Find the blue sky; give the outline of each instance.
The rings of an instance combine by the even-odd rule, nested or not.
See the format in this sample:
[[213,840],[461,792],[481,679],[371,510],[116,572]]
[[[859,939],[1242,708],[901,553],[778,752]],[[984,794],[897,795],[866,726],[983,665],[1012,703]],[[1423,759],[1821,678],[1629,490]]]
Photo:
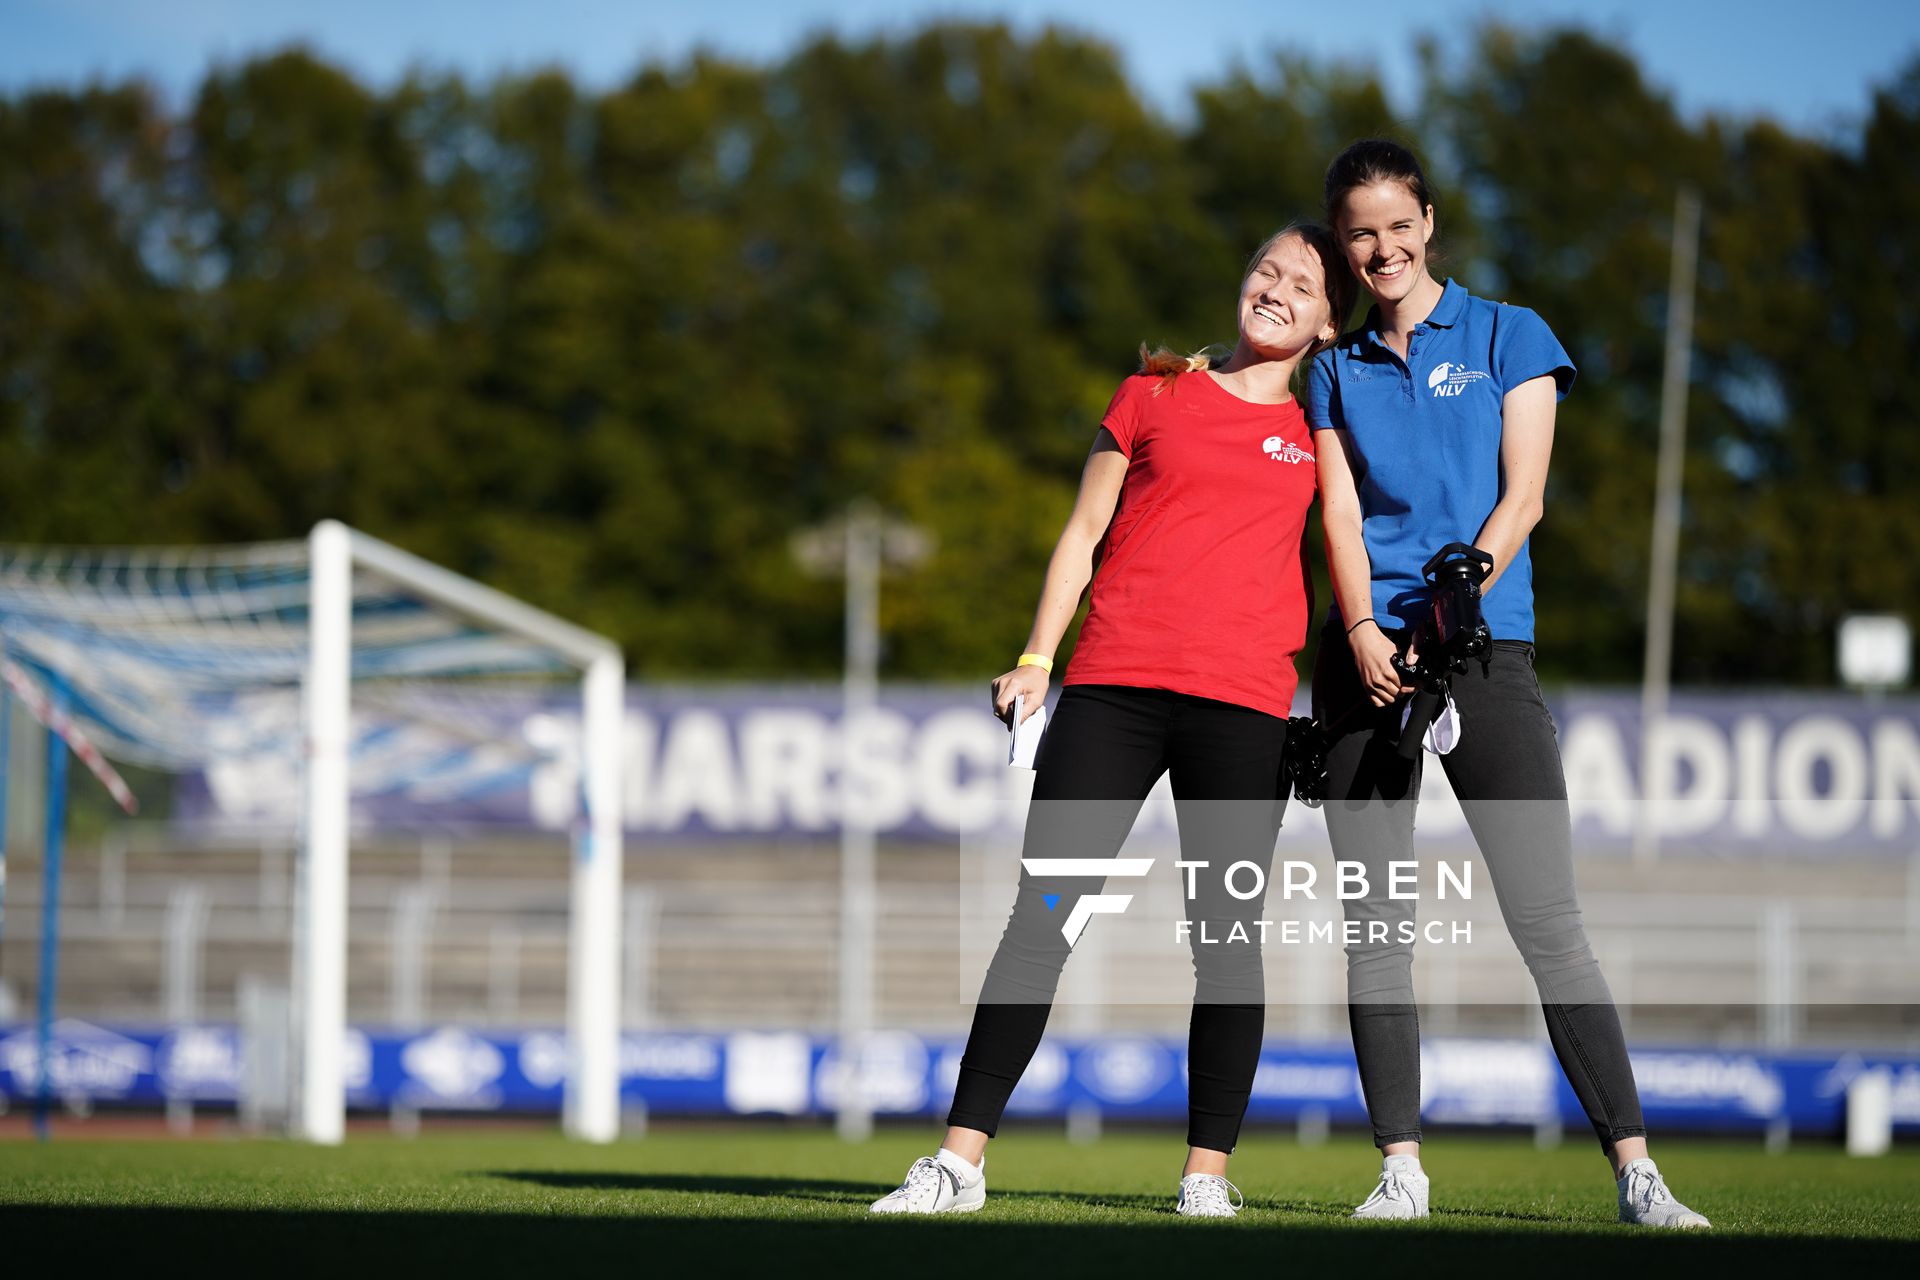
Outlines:
[[1277,0],[1212,0],[1202,8],[1170,0],[681,0],[676,3],[558,0],[531,3],[467,0],[0,0],[0,91],[141,73],[182,97],[210,64],[302,41],[381,84],[420,64],[482,75],[558,63],[596,87],[615,84],[645,61],[679,59],[698,46],[761,61],[777,57],[805,35],[824,29],[856,35],[905,30],[937,17],[1001,18],[1027,31],[1055,22],[1100,35],[1120,49],[1135,83],[1166,112],[1180,112],[1188,85],[1279,47],[1369,65],[1381,71],[1396,102],[1407,103],[1415,83],[1414,41],[1429,32],[1447,45],[1489,15],[1522,26],[1576,22],[1631,48],[1654,83],[1674,95],[1685,113],[1767,114],[1799,130],[1841,132],[1867,112],[1871,90],[1920,53],[1920,4],[1912,0],[1823,0],[1815,6],[1783,0],[1367,0],[1355,5],[1289,5]]

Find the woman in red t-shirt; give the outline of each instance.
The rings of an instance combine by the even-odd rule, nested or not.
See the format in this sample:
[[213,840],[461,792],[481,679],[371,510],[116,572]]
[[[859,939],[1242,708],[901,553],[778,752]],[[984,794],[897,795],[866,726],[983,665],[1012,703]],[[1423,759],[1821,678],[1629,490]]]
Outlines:
[[[1223,1176],[1250,1096],[1265,1019],[1259,929],[1261,895],[1242,901],[1226,891],[1225,872],[1237,860],[1269,867],[1281,810],[1281,754],[1311,602],[1301,535],[1317,487],[1311,435],[1291,389],[1298,366],[1332,343],[1351,306],[1354,286],[1331,235],[1316,224],[1299,224],[1277,233],[1253,255],[1238,294],[1237,342],[1224,364],[1159,351],[1117,390],[1096,436],[1073,511],[1054,551],[1025,654],[991,686],[995,711],[1010,721],[1017,698],[1030,716],[1047,695],[1054,653],[1091,581],[1090,609],[1039,755],[1022,857],[1109,859],[1119,851],[1149,790],[1170,772],[1185,858],[1210,864],[1194,874],[1188,909],[1197,981],[1189,1043],[1189,1151],[1175,1210],[1186,1216],[1232,1216],[1232,1187]],[[1073,905],[1102,888],[1102,877],[1023,873],[1012,917],[987,974],[962,1062],[944,1146],[913,1165],[901,1187],[872,1206],[885,1213],[965,1212],[984,1203],[984,1149],[1042,1036],[1075,923]]]

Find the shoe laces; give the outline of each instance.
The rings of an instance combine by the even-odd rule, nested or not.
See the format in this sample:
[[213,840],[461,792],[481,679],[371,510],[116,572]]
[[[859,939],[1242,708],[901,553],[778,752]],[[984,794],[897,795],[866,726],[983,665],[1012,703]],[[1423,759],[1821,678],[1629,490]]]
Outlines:
[[1630,1201],[1648,1205],[1671,1202],[1672,1196],[1657,1170],[1642,1168],[1633,1170],[1629,1176],[1628,1192]]
[[901,1186],[892,1195],[909,1198],[916,1192],[931,1189],[937,1194],[941,1179],[940,1171],[934,1157],[920,1157],[911,1166]]
[[1183,1180],[1186,1198],[1189,1202],[1211,1207],[1223,1206],[1236,1211],[1245,1205],[1244,1197],[1237,1187],[1222,1175],[1190,1175],[1191,1181]]
[[1411,1201],[1412,1197],[1402,1180],[1402,1174],[1396,1170],[1383,1170],[1375,1189],[1360,1207],[1364,1209],[1382,1200],[1404,1200]]

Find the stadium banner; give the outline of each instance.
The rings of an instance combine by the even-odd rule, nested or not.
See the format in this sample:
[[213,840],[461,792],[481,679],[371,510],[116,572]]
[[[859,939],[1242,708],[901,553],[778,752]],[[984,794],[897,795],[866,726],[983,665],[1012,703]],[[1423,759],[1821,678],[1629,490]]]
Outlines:
[[[624,802],[627,829],[636,836],[750,838],[830,835],[853,805],[885,836],[947,839],[1020,826],[1033,774],[1008,767],[1008,732],[987,710],[984,687],[886,687],[879,706],[846,721],[836,689],[817,686],[637,687],[627,715]],[[1834,694],[1721,695],[1680,692],[1653,743],[1663,841],[1674,852],[1845,851],[1903,857],[1920,845],[1920,698],[1863,699]],[[415,686],[356,701],[353,814],[361,830],[570,830],[578,804],[579,711],[576,698],[550,689],[504,688],[481,692]],[[1548,699],[1560,736],[1577,838],[1585,850],[1626,850],[1639,803],[1640,707],[1633,692],[1574,690]],[[293,825],[300,808],[299,760],[262,744],[296,740],[275,727],[298,707],[285,696],[236,700],[218,737],[235,747],[228,759],[180,782],[175,815],[189,824]],[[1426,770],[1422,834],[1465,836],[1465,824],[1440,768]],[[1323,842],[1322,816],[1295,805],[1282,842]],[[1141,817],[1144,831],[1175,829],[1165,780]]]
[[[1648,1121],[1664,1130],[1833,1136],[1844,1130],[1846,1087],[1864,1071],[1889,1073],[1896,1128],[1920,1133],[1920,1054],[1780,1052],[1664,1047],[1638,1050],[1631,1057]],[[622,1099],[655,1115],[820,1117],[831,1113],[853,1074],[832,1039],[790,1031],[683,1032],[625,1032],[621,1048]],[[348,1031],[347,1077],[350,1106],[375,1112],[399,1106],[425,1111],[558,1114],[566,1055],[563,1036],[549,1029],[509,1032],[441,1026],[410,1033],[358,1027]],[[129,1028],[64,1019],[55,1024],[49,1063],[51,1096],[68,1105],[154,1108],[171,1099],[234,1106],[245,1088],[245,1044],[236,1027]],[[1051,1119],[1086,1110],[1118,1120],[1179,1121],[1185,1117],[1185,1041],[1164,1036],[1049,1037],[1011,1098],[1012,1114]],[[1585,1115],[1544,1042],[1529,1040],[1436,1038],[1422,1048],[1422,1115],[1431,1124],[1580,1128]],[[1254,1122],[1365,1125],[1366,1115],[1351,1051],[1346,1045],[1269,1041],[1262,1049],[1248,1116]],[[857,1075],[877,1114],[934,1120],[951,1096],[963,1046],[961,1038],[882,1030],[869,1038]],[[0,1026],[0,1107],[27,1106],[37,1090],[39,1055],[33,1026]]]

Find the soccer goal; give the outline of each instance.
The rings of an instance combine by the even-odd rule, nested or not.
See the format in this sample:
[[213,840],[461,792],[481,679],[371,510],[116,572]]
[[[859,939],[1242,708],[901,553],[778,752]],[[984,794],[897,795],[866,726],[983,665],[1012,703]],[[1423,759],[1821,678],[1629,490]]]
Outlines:
[[[623,856],[620,792],[625,691],[623,654],[612,641],[335,521],[322,521],[306,540],[204,549],[0,547],[0,657],[7,685],[112,788],[112,759],[169,771],[209,770],[272,757],[286,760],[302,790],[292,950],[295,1055],[293,1125],[298,1136],[324,1144],[343,1139],[346,1108],[347,895],[353,788],[356,688],[390,715],[409,683],[537,675],[579,678],[582,698],[581,760],[569,898],[564,1128],[576,1138],[610,1142],[619,1130],[619,970]],[[263,700],[281,713],[260,714]]]

